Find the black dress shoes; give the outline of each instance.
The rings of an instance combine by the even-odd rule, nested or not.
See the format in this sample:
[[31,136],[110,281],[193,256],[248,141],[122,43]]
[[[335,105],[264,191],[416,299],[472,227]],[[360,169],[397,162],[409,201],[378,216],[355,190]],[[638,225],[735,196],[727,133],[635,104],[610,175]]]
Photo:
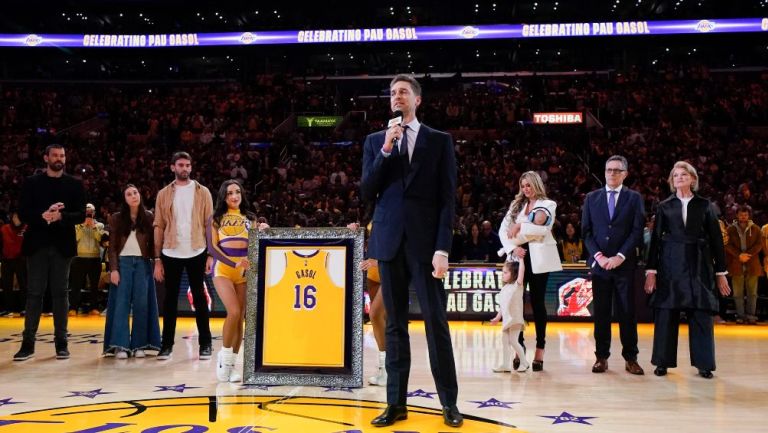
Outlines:
[[698,372],[699,376],[703,377],[704,378],[709,379],[713,378],[713,373],[709,370],[703,369],[699,369]]
[[455,406],[443,406],[443,416],[445,424],[451,427],[460,427],[463,423],[463,417],[460,413],[457,407]]
[[663,367],[656,367],[654,371],[654,374],[657,376],[665,376],[667,373],[667,368]]
[[[371,424],[377,427],[389,426],[393,424],[397,421],[407,419],[407,407],[403,405],[388,405],[382,414],[372,420]],[[445,409],[444,412],[445,415]]]

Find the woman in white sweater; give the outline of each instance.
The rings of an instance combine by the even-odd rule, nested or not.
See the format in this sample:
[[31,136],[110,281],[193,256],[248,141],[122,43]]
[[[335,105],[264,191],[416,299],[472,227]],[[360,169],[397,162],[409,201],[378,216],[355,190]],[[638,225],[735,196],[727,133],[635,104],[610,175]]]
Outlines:
[[[532,365],[534,371],[543,371],[543,361],[547,320],[545,297],[546,287],[549,273],[562,270],[556,242],[551,232],[555,217],[557,204],[546,197],[546,192],[541,178],[534,170],[521,174],[519,191],[512,202],[499,230],[499,236],[503,247],[498,254],[517,257],[525,262],[525,281],[528,283],[536,330],[536,351]],[[549,214],[549,219],[545,225],[537,225],[532,221],[533,209],[541,210],[543,207]],[[515,368],[519,361],[515,359]]]

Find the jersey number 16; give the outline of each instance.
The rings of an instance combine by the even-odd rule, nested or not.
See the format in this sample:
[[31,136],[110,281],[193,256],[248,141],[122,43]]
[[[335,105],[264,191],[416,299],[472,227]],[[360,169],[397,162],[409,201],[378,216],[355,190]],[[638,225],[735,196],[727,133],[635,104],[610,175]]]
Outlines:
[[310,285],[303,288],[303,292],[301,286],[297,284],[295,287],[295,302],[293,307],[296,311],[302,309],[311,310],[316,306],[316,298],[315,294],[317,290],[314,286]]

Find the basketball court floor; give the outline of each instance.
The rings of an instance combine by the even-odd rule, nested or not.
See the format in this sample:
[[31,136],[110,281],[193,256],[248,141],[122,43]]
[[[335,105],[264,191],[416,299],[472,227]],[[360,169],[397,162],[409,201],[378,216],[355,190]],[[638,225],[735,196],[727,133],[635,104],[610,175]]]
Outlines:
[[[152,357],[122,360],[101,357],[103,317],[70,317],[70,360],[56,361],[52,341],[52,317],[43,317],[34,359],[13,363],[12,356],[19,347],[23,318],[0,318],[0,433],[39,432],[185,433],[326,432],[593,432],[764,432],[768,389],[768,326],[716,325],[717,369],[713,380],[702,379],[689,364],[686,328],[681,330],[678,366],[665,377],[653,376],[651,363],[652,325],[640,325],[640,364],[646,369],[646,376],[633,376],[624,371],[616,325],[608,373],[591,374],[594,345],[590,323],[557,323],[549,324],[544,372],[492,373],[501,356],[498,326],[466,322],[451,322],[460,389],[458,406],[466,418],[463,426],[455,430],[444,425],[429,365],[422,323],[411,323],[413,363],[409,389],[409,418],[390,427],[374,428],[369,423],[385,405],[385,388],[366,385],[358,389],[220,384],[215,381],[215,359],[198,361],[194,319],[180,319],[172,360],[161,362]],[[376,369],[376,349],[370,326],[365,326],[364,367],[366,378]],[[213,319],[212,330],[221,330],[221,319]]]

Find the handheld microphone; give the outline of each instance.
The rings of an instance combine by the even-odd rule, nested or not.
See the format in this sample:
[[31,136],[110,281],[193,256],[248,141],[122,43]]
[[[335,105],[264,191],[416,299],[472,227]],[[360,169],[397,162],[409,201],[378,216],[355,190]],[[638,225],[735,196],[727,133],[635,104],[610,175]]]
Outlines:
[[[395,125],[401,125],[402,123],[403,118],[403,114],[401,110],[397,110],[393,112],[393,118],[389,120],[388,124],[388,128],[390,128]],[[393,141],[393,147],[395,147],[399,145],[399,138],[394,138]]]

